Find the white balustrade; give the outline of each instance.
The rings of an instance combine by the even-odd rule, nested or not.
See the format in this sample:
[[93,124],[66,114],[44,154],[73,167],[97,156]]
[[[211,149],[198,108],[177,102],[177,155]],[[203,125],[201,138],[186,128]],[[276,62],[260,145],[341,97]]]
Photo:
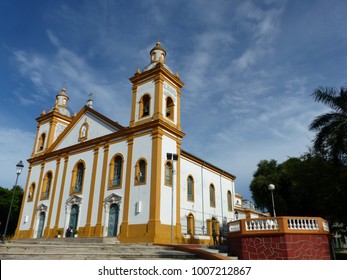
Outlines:
[[288,229],[293,230],[319,230],[318,220],[317,219],[307,218],[290,218],[286,221],[288,221]]
[[236,221],[238,222],[233,222],[229,223],[229,232],[237,232],[241,231],[240,222],[241,221]]
[[329,233],[329,227],[328,222],[320,218],[312,217],[278,217],[276,218],[272,217],[262,219],[244,219],[237,221],[229,222],[228,227],[229,233],[238,232],[242,232],[263,231],[267,232],[274,231],[286,231],[288,230],[293,232],[296,231],[313,231],[318,233],[321,229],[322,230]]
[[278,230],[278,224],[277,219],[267,219],[265,220],[245,220],[245,227],[246,231],[258,231],[263,230],[261,231],[268,230]]
[[329,225],[327,221],[323,221],[323,230],[329,232]]

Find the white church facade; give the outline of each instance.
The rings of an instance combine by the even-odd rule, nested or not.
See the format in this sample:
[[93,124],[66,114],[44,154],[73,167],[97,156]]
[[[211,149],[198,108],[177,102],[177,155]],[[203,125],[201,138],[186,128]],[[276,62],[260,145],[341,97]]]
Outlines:
[[[131,113],[129,126],[123,126],[94,110],[91,98],[77,114],[71,115],[68,108],[69,98],[64,88],[57,94],[54,108],[48,112],[43,112],[37,119],[36,137],[31,157],[20,215],[14,238],[52,238],[71,229],[78,231],[78,238],[99,237],[116,237],[122,242],[143,243],[211,243],[212,231],[223,232],[228,222],[235,219],[235,197],[241,197],[235,193],[235,176],[181,149],[181,144],[185,134],[182,132],[180,114],[181,90],[184,84],[165,64],[166,52],[158,42],[150,52],[150,64],[141,71],[139,68],[130,80],[132,84],[132,94]],[[238,211],[242,213],[242,208],[238,206]]]

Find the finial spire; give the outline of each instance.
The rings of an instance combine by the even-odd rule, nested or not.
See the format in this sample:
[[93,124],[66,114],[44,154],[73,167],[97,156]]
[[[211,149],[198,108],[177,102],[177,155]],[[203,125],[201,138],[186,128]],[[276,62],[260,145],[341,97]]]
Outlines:
[[150,51],[151,59],[151,63],[156,62],[160,62],[164,64],[165,62],[166,51],[162,48],[160,41],[156,42],[156,46]]
[[54,107],[53,110],[55,110],[62,114],[67,116],[70,117],[70,113],[68,109],[68,102],[69,98],[66,92],[66,88],[64,86],[56,96],[56,102]]
[[87,101],[87,106],[91,108],[93,108],[92,104],[93,102],[92,98],[93,94],[91,91],[89,94],[89,99]]

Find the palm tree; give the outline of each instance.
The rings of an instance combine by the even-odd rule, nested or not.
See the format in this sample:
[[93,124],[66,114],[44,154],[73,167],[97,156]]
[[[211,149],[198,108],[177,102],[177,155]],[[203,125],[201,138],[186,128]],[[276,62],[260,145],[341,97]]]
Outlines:
[[315,101],[328,105],[333,110],[315,118],[308,128],[312,131],[318,131],[314,140],[314,150],[326,158],[333,161],[334,163],[339,164],[347,165],[347,88],[342,87],[339,91],[334,88],[327,88],[319,87],[314,91],[313,96]]

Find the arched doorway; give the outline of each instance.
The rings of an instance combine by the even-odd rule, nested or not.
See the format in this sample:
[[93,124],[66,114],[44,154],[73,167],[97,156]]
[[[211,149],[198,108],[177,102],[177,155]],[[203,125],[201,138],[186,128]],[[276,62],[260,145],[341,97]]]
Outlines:
[[121,222],[122,212],[121,204],[122,198],[118,195],[114,193],[111,194],[105,198],[104,203],[104,225],[103,236],[106,237],[106,236],[111,237],[116,237],[118,234],[118,227]]
[[77,204],[73,204],[75,205],[72,205],[70,214],[69,227],[74,229],[75,230],[77,229],[78,223],[79,207]]
[[44,225],[45,219],[45,212],[40,212],[39,217],[39,221],[37,234],[37,238],[41,238],[43,234]]
[[119,209],[119,205],[115,203],[110,206],[108,225],[108,229],[107,236],[111,237],[113,236],[117,236],[118,225]]

